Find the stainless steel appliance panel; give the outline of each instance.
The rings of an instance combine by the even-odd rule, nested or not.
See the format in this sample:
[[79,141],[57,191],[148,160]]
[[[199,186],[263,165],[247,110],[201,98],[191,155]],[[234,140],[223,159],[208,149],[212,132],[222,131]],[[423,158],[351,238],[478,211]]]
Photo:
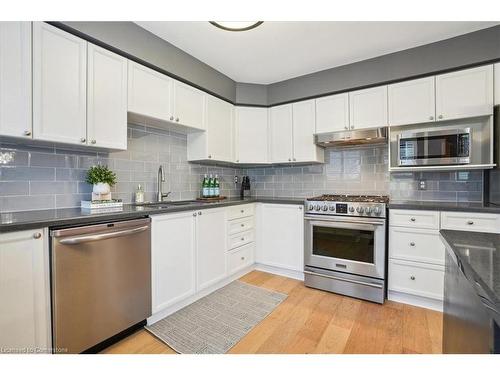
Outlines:
[[53,329],[54,347],[67,349],[69,353],[79,353],[142,321],[151,315],[151,262],[150,239],[150,218],[52,231],[52,283]]

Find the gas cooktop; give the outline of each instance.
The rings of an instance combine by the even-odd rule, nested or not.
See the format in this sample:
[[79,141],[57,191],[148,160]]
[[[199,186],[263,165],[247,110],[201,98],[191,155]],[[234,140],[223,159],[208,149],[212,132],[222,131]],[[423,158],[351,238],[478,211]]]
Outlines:
[[389,201],[388,196],[356,195],[342,195],[327,194],[306,199],[306,213],[311,214],[331,215],[354,216],[367,216],[384,218],[386,215],[386,205]]

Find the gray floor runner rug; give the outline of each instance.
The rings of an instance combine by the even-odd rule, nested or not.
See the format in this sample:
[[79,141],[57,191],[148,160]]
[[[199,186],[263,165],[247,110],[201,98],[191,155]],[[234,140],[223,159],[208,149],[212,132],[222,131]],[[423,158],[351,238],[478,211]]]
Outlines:
[[256,325],[274,310],[288,295],[271,291],[239,281],[234,281],[226,286],[206,296],[201,299],[146,328],[148,330],[176,351],[183,354],[221,354],[225,353],[240,340]]

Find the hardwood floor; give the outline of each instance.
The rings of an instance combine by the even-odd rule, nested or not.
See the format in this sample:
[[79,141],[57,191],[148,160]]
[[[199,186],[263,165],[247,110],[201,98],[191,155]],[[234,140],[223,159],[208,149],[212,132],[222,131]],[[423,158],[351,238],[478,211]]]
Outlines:
[[[389,301],[381,305],[308,288],[300,281],[254,270],[239,280],[265,288],[286,293],[290,296],[228,352],[233,354],[254,353],[356,353],[360,354],[379,353],[441,353],[442,314],[434,311]],[[172,349],[145,330],[141,330],[108,348],[103,353],[128,353],[175,354]]]

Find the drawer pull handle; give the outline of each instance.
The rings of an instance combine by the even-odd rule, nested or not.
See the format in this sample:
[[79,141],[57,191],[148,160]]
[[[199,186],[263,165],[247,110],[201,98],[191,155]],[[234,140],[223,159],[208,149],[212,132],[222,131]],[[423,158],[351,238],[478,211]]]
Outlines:
[[244,241],[246,239],[243,237],[242,236],[241,241]]
[[474,223],[474,222],[470,220],[466,223],[469,225],[473,225]]
[[245,260],[245,257],[243,256],[242,255],[241,260]]
[[417,221],[416,220],[413,216],[410,220],[413,222]]
[[414,247],[415,245],[415,243],[414,242],[410,242],[410,246]]
[[244,210],[239,211],[242,213],[244,213]]
[[241,224],[241,227],[244,227],[244,224]]
[[415,276],[411,276],[410,278],[411,280],[415,280]]

